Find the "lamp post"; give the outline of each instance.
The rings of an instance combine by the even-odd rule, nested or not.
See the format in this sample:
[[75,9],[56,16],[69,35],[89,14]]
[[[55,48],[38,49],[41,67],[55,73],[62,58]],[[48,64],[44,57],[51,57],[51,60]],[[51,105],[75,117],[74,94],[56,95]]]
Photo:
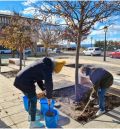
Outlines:
[[91,48],[92,46],[92,40],[93,38],[91,36]]
[[108,26],[106,26],[103,28],[105,33],[105,37],[104,48],[104,61],[106,61],[106,48],[107,44],[106,39],[106,35],[108,28]]

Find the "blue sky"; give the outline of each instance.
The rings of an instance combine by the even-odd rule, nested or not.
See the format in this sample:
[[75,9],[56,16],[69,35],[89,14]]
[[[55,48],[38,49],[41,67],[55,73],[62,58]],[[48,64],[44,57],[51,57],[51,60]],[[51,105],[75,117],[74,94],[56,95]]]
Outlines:
[[3,11],[7,11],[5,12],[9,11],[13,11],[14,10],[18,12],[22,10],[24,10],[25,7],[22,3],[22,1],[2,1],[0,0],[0,10]]
[[[13,11],[16,11],[21,13],[25,16],[32,16],[30,15],[34,13],[32,12],[34,9],[33,7],[29,6],[29,2],[32,1],[32,2],[36,2],[38,0],[25,0],[27,1],[23,0],[25,1],[21,0],[22,1],[18,0],[20,1],[13,0],[15,1],[7,0],[9,1],[5,0],[0,0],[0,12],[1,14],[6,13],[4,14],[9,14]],[[109,18],[112,19],[112,23],[115,23],[109,27],[107,33],[107,40],[109,40],[120,41],[120,16],[116,16]],[[84,43],[88,44],[86,43],[91,43],[91,38],[92,36],[92,41],[94,44],[95,40],[104,40],[104,34],[105,34],[103,30],[99,30],[95,31],[96,30],[92,31],[91,30],[91,34],[88,37],[84,42]],[[96,29],[101,29],[105,26],[104,24],[96,23],[95,26]]]

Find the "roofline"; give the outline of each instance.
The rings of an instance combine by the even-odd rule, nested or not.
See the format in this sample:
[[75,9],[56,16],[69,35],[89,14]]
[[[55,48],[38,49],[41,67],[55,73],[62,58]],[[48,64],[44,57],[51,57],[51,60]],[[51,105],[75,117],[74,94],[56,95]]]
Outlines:
[[[0,12],[0,16],[12,17],[16,16],[13,14],[14,15],[10,14],[12,15],[5,14],[1,14]],[[21,16],[19,17],[24,18],[34,20],[34,18],[26,17]],[[37,19],[35,19],[41,21],[43,20]]]

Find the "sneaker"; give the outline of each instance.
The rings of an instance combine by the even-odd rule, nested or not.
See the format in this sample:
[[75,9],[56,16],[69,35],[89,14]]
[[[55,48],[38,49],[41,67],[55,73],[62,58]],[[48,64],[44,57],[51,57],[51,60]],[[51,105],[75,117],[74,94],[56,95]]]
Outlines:
[[96,114],[96,116],[99,116],[105,113],[105,109],[104,111],[98,110]]
[[94,108],[99,108],[99,105],[94,105]]
[[39,128],[44,127],[44,124],[43,124],[38,121],[31,121],[30,124],[30,128]]

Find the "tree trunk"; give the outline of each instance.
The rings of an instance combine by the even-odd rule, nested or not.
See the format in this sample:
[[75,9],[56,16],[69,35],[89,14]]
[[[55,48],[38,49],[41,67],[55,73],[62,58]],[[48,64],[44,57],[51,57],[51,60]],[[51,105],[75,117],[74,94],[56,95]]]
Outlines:
[[32,48],[32,55],[36,57],[37,55],[37,43],[34,43],[34,44]]
[[79,60],[79,53],[81,40],[81,35],[79,35],[77,42],[76,54],[75,63],[75,97],[77,100],[77,93],[78,79],[78,72],[79,68],[78,70],[79,66],[78,68]]
[[15,51],[13,49],[12,54],[12,58],[15,58]]
[[49,48],[45,47],[45,56],[48,57],[48,49]]
[[19,53],[20,63],[19,71],[20,70],[22,69],[22,64],[23,52],[21,50]]

